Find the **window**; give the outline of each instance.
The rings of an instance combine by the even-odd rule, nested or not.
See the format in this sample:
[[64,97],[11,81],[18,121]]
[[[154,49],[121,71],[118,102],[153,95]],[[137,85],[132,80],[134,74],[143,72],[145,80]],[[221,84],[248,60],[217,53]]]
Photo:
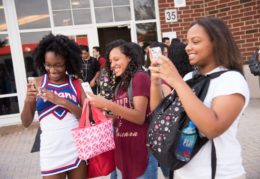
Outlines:
[[137,36],[137,42],[140,44],[147,42],[157,41],[158,40],[157,35],[157,28],[155,12],[155,7],[154,0],[135,0],[134,3],[134,8],[136,24]]
[[91,14],[89,0],[52,0],[51,3],[53,15],[54,23],[55,26],[69,26],[73,25],[90,24],[92,23],[91,18]]
[[140,24],[136,24],[137,34],[137,39],[138,43],[147,42],[157,41],[157,36],[156,23],[142,23]]
[[130,4],[129,0],[106,0],[95,0],[94,2],[96,21],[98,23],[116,22],[123,21],[127,21],[131,20],[130,8]]
[[155,9],[154,0],[136,0],[134,1],[134,5],[135,19],[138,20],[144,20],[155,19]]
[[50,26],[50,22],[49,13],[48,9],[47,0],[15,0],[16,12],[18,17],[19,29],[28,29],[45,28],[49,28]]
[[[6,31],[7,29],[6,23],[5,19],[4,10],[2,7],[0,10],[0,33],[2,31]],[[0,1],[1,3],[1,7],[2,5],[2,0]]]
[[[14,94],[17,92],[16,87],[14,71],[13,66],[13,61],[10,50],[10,46],[8,40],[7,27],[3,8],[0,8],[0,115],[5,115],[19,113],[18,101],[17,94]],[[0,6],[2,7],[3,5],[2,0],[0,0]]]
[[7,94],[16,93],[15,77],[14,75],[13,64],[10,49],[10,47],[8,43],[8,35],[2,35],[4,34],[0,35],[0,95]]

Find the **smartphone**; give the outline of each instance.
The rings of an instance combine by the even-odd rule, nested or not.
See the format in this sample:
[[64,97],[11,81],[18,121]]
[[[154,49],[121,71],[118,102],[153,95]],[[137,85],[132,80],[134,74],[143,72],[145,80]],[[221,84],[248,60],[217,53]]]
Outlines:
[[37,89],[36,82],[36,78],[34,77],[28,77],[28,82],[31,86],[32,85],[33,88],[36,89]]
[[93,93],[93,92],[89,83],[88,82],[85,82],[81,83],[81,85],[83,89],[86,94],[89,93]]
[[158,60],[162,54],[161,48],[159,47],[153,47],[152,49],[151,47],[151,52],[153,57]]

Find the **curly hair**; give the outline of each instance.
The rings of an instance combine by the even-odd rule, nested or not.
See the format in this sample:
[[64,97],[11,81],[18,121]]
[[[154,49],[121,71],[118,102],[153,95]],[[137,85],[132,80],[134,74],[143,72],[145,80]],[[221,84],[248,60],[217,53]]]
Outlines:
[[60,56],[64,58],[66,67],[66,70],[69,75],[75,75],[79,77],[81,77],[80,68],[81,70],[82,62],[81,55],[81,51],[79,47],[74,41],[63,35],[56,35],[56,36],[50,33],[42,38],[37,47],[33,52],[34,66],[37,70],[39,70],[40,75],[46,74],[46,70],[44,66],[45,60],[45,54],[48,52],[54,52],[55,54]]
[[106,58],[108,59],[105,66],[107,71],[108,71],[108,73],[112,78],[112,72],[110,66],[111,64],[109,59],[110,53],[114,48],[118,48],[121,52],[122,53],[130,59],[130,61],[124,72],[120,77],[116,77],[116,86],[119,82],[123,91],[127,91],[131,79],[137,71],[137,70],[141,69],[141,65],[143,56],[142,52],[141,54],[142,49],[139,45],[131,42],[127,42],[121,39],[118,40],[116,40],[109,43],[106,48],[107,49],[106,54]]

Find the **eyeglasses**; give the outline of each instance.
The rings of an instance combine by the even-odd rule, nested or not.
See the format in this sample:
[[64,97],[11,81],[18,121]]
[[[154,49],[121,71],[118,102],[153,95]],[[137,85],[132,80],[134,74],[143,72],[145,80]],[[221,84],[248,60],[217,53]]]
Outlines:
[[48,70],[52,68],[58,70],[62,70],[64,68],[65,64],[55,64],[57,65],[44,64],[45,69]]

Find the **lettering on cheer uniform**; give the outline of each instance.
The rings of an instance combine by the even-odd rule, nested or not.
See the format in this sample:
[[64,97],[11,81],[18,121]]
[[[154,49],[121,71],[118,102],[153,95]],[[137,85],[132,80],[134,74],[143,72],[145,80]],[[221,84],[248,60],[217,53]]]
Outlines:
[[52,92],[60,97],[68,99],[71,99],[72,101],[77,102],[77,97],[75,95],[68,92],[59,92],[52,90],[51,89]]

